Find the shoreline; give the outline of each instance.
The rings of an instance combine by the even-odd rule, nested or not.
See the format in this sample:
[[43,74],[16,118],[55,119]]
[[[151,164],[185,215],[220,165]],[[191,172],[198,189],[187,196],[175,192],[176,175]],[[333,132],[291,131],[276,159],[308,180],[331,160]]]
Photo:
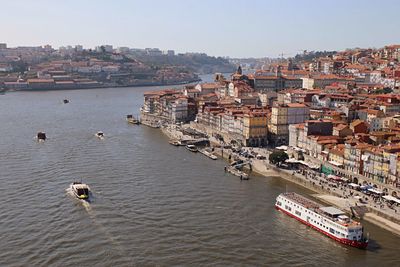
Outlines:
[[62,88],[58,88],[36,89],[29,88],[25,89],[4,89],[6,88],[0,89],[1,94],[2,93],[17,92],[21,91],[22,92],[35,92],[56,91],[63,91],[84,90],[96,89],[113,88],[121,88],[136,87],[140,87],[173,86],[186,85],[190,84],[200,82],[203,80],[201,79],[196,79],[198,80],[193,80],[189,81],[173,83],[166,83],[164,84],[160,83],[148,84],[144,83],[144,84],[122,85],[102,85],[90,87],[84,86],[80,87]]
[[[341,198],[340,194],[331,191],[323,190],[320,188],[312,184],[310,180],[308,183],[301,178],[291,175],[280,169],[274,166],[269,163],[265,163],[268,167],[268,173],[253,167],[253,171],[260,175],[265,177],[280,178],[298,185],[311,191],[315,194],[306,194],[324,203],[335,206],[351,214],[351,209],[345,204],[348,204],[348,199]],[[389,216],[384,216],[384,214],[379,215],[374,211],[370,210],[367,206],[368,211],[363,215],[361,220],[365,220],[400,237],[400,224],[396,223],[389,219]]]
[[[313,192],[306,195],[312,197],[323,203],[335,206],[351,214],[350,208],[346,206],[350,200],[341,198],[341,195],[333,191],[322,189],[310,180],[305,180],[293,174],[291,174],[284,170],[280,169],[264,160],[257,160],[253,159],[251,172],[253,172],[261,176],[282,179],[300,186]],[[384,214],[379,214],[375,211],[370,209],[367,207],[368,211],[363,215],[361,220],[364,220],[390,232],[400,237],[400,224],[391,220],[389,216]],[[219,157],[229,163],[229,158],[230,152],[223,153],[221,148],[215,148],[214,153]],[[169,138],[178,138],[173,133],[161,127],[161,132]]]

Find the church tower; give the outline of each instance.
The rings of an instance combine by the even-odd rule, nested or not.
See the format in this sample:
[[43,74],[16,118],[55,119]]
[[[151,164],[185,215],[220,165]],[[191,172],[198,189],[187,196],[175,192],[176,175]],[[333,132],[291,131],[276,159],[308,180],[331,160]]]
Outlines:
[[240,75],[242,75],[242,69],[240,65],[239,65],[236,73]]

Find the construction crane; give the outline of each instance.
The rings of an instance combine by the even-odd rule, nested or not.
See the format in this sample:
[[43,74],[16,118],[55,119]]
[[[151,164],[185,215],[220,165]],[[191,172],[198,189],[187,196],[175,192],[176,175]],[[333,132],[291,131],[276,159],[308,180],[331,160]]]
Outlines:
[[282,52],[282,53],[277,56],[279,57],[280,55],[281,63],[284,63],[285,59],[284,58],[285,55],[290,55],[285,53]]

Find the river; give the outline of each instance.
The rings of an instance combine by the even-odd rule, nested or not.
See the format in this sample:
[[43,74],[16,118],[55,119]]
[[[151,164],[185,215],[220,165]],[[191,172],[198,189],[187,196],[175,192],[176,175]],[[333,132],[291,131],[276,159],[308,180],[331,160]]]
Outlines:
[[[309,191],[276,177],[253,176],[249,181],[241,181],[236,177],[224,173],[225,162],[221,160],[213,161],[199,154],[169,145],[165,136],[157,129],[126,124],[125,114],[137,114],[142,103],[143,92],[162,87],[137,87],[64,91],[28,92],[12,92],[0,96],[0,266],[177,266],[328,266],[399,266],[398,255],[399,237],[369,223],[363,222],[372,240],[368,250],[361,250],[341,245],[274,209],[274,201],[277,195],[287,189],[305,194]],[[94,194],[91,203],[79,201],[66,192],[69,185],[74,179],[80,179],[89,184]],[[33,139],[38,131],[45,131],[48,137],[47,142],[39,143]],[[105,133],[105,140],[98,140],[94,135],[99,129]],[[70,100],[69,105],[61,102],[66,98]]]

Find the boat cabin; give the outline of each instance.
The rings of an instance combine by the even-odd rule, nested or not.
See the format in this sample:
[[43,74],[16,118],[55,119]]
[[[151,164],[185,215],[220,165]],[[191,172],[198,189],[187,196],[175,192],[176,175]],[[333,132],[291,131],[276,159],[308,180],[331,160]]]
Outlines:
[[37,139],[40,140],[46,140],[46,138],[47,138],[45,133],[43,132],[38,132],[37,135]]

